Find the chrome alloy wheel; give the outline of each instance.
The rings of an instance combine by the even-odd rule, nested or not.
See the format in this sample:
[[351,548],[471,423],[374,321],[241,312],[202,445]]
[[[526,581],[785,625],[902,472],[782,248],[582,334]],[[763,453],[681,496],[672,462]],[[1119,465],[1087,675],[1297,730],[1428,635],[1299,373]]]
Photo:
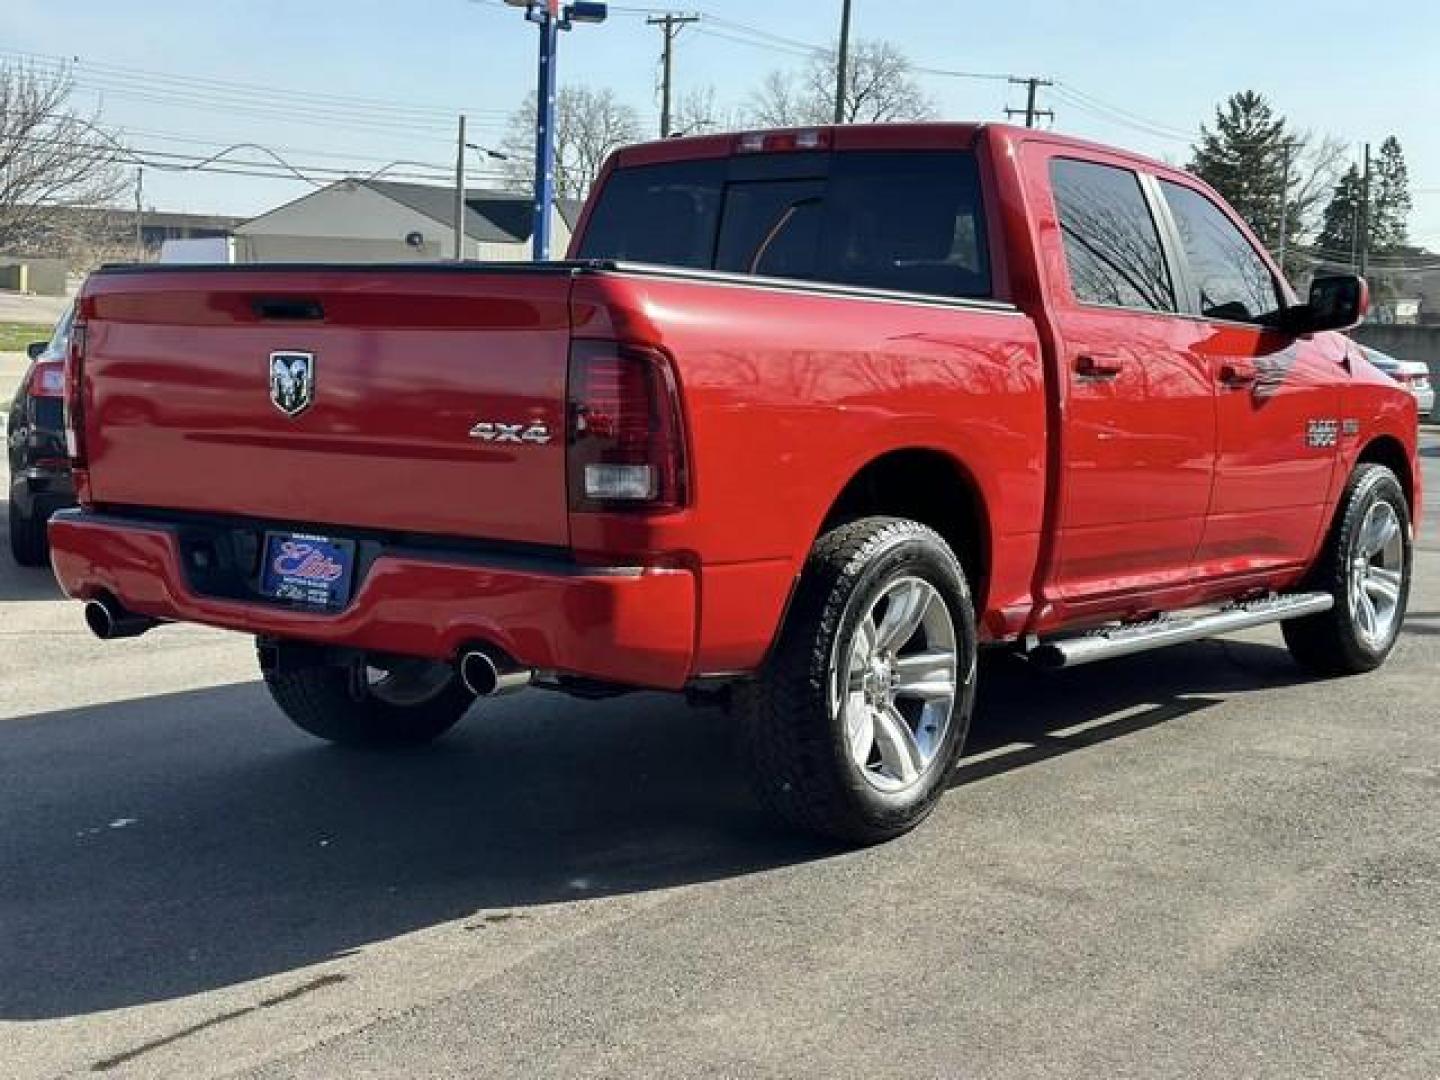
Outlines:
[[873,787],[887,793],[902,792],[919,782],[934,762],[949,733],[957,691],[958,661],[955,627],[946,603],[936,588],[918,577],[906,576],[891,582],[871,605],[848,641],[838,641],[831,659],[831,706],[842,722],[849,757]]
[[1348,595],[1355,624],[1366,645],[1377,651],[1385,647],[1393,635],[1399,617],[1405,570],[1405,540],[1398,514],[1388,502],[1378,501],[1371,506],[1353,542],[1349,572]]

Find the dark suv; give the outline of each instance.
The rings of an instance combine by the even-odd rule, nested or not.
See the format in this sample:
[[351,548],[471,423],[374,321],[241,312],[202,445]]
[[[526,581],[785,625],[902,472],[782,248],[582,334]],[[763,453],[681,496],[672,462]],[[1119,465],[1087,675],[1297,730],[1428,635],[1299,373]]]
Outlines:
[[7,428],[7,443],[10,473],[8,512],[10,547],[16,562],[26,566],[42,566],[48,562],[47,521],[53,512],[74,503],[74,492],[65,445],[63,415],[64,363],[73,315],[72,308],[57,323],[48,342],[38,342],[29,346],[30,363],[10,407]]

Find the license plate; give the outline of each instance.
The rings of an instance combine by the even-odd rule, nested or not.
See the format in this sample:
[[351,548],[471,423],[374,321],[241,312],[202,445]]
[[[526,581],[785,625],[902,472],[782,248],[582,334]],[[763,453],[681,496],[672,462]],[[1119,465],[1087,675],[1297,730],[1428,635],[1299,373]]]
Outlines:
[[355,546],[353,541],[302,534],[272,533],[267,535],[261,578],[261,591],[266,597],[313,607],[331,609],[343,607],[349,600],[353,574]]

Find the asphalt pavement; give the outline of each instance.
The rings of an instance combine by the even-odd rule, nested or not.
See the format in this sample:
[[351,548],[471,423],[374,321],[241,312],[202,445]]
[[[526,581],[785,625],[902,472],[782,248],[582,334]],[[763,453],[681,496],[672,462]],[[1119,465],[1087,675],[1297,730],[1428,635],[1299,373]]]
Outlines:
[[[95,643],[45,571],[21,571],[0,554],[0,1076],[507,1077],[1440,1077],[1440,521],[1432,507],[1422,528],[1411,616],[1391,664],[1373,676],[1326,682],[1301,676],[1271,629],[1044,677],[1003,656],[989,659],[968,755],[938,813],[914,836],[863,852],[841,852],[775,832],[742,786],[724,715],[651,694],[591,705],[537,692],[477,707],[462,727],[433,747],[388,757],[334,751],[290,728],[258,684],[250,643],[231,634],[174,626],[130,642]],[[1427,486],[1440,494],[1440,439],[1428,438]]]

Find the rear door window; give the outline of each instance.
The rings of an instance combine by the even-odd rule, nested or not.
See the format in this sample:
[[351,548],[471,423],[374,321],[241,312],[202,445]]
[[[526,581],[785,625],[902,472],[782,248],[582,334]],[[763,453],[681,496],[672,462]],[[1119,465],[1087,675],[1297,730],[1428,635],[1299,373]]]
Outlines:
[[807,157],[743,158],[638,167],[616,171],[600,195],[591,224],[577,251],[580,258],[607,258],[848,285],[891,291],[958,297],[987,297],[992,291],[977,166],[971,153],[950,151],[854,152]]
[[1143,193],[1137,174],[1129,169],[1057,157],[1051,163],[1051,177],[1073,294],[1079,303],[1165,312],[1176,312],[1175,292],[1156,224]]

